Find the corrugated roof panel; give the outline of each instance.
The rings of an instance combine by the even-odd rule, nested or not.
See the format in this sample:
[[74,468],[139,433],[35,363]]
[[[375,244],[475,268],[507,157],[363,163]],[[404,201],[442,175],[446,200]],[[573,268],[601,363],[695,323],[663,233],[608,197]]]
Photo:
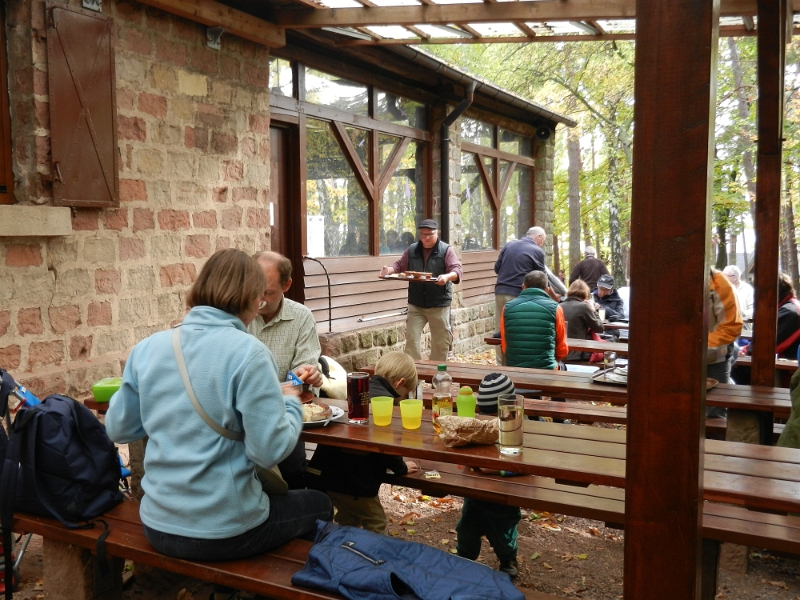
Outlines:
[[635,32],[635,19],[625,19],[623,20],[599,20],[598,23],[603,30],[608,33],[631,33]]
[[377,6],[381,7],[400,6],[417,6],[421,4],[418,0],[371,0],[371,2]]
[[384,38],[395,39],[415,39],[418,37],[414,33],[403,27],[399,26],[370,26],[364,28]]
[[513,23],[505,22],[498,23],[483,23],[469,24],[469,26],[477,31],[482,35],[495,37],[500,36],[519,36],[524,35]]

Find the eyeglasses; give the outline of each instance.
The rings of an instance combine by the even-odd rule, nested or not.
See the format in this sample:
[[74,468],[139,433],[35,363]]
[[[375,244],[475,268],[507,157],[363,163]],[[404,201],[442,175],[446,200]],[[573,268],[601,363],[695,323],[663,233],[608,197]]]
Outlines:
[[428,239],[436,237],[437,234],[436,233],[424,234],[420,233],[420,238],[423,239]]

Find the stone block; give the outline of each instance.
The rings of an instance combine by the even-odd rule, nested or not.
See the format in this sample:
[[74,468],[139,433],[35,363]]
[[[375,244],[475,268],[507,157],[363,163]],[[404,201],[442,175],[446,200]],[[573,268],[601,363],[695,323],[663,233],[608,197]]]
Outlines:
[[341,336],[341,346],[343,353],[347,354],[354,351],[358,349],[358,338],[356,334],[352,333]]
[[28,352],[28,363],[31,368],[35,368],[50,365],[60,364],[64,359],[64,340],[54,340],[47,342],[32,342],[29,347]]
[[238,230],[241,226],[243,214],[243,208],[236,206],[229,209],[223,210],[221,214],[221,224],[223,229],[230,230]]
[[365,349],[372,348],[373,344],[373,337],[370,331],[360,332],[358,334],[360,347]]
[[183,140],[183,130],[181,126],[162,122],[157,122],[153,128],[152,140],[156,143],[172,146],[180,144]]
[[119,255],[120,261],[128,261],[143,258],[145,255],[144,241],[137,238],[119,238]]
[[138,117],[128,117],[120,115],[118,117],[118,135],[120,139],[124,139],[144,142],[147,138],[147,126],[144,120]]
[[11,370],[15,370],[20,367],[21,359],[21,349],[19,345],[13,345],[0,348],[0,368]]
[[178,285],[190,285],[194,281],[196,274],[196,269],[195,264],[187,263],[181,264],[172,264],[161,268],[160,273],[160,281],[162,287],[172,287]]
[[109,230],[120,231],[128,226],[128,210],[124,208],[120,209],[109,209],[104,211],[103,216],[103,224],[105,229]]
[[76,297],[85,296],[92,293],[93,288],[92,279],[87,269],[71,269],[58,274],[56,281],[54,297],[53,302],[57,304],[64,303]]
[[94,363],[71,367],[69,372],[68,391],[69,395],[76,398],[86,396],[91,394],[91,388],[94,383],[102,378],[114,376],[119,376],[121,372],[119,361],[109,360],[101,360],[95,359]]
[[249,131],[266,135],[269,135],[270,119],[268,115],[249,115]]
[[757,413],[752,411],[748,411],[729,409],[727,418],[726,441],[730,441],[757,444],[760,444],[760,427]]
[[393,327],[388,329],[386,333],[386,342],[388,346],[393,347],[397,344],[398,340],[398,329]]
[[190,228],[190,220],[188,211],[182,210],[161,210],[158,214],[159,229],[164,230],[171,230],[173,231]]
[[172,122],[188,122],[193,120],[194,112],[194,103],[191,99],[182,97],[175,97],[170,100],[168,109],[169,113],[169,117]]
[[136,168],[136,172],[146,175],[159,176],[163,174],[163,170],[165,166],[165,159],[163,153],[152,148],[135,150],[133,156],[133,160]]
[[99,326],[107,326],[112,324],[112,308],[110,302],[93,302],[89,304],[87,323],[90,327]]
[[[165,167],[172,179],[187,181],[193,179],[195,175],[195,164],[194,155],[190,153],[178,152],[169,152]],[[176,139],[180,141],[180,136]]]
[[133,208],[133,231],[145,231],[149,229],[156,229],[156,224],[155,220],[153,217],[153,211],[148,208]]
[[84,240],[82,256],[83,259],[93,264],[112,263],[115,261],[116,253],[116,244],[115,240],[107,238],[88,238]]
[[116,57],[116,75],[117,81],[130,84],[135,89],[142,89],[145,80],[146,70],[146,66],[144,61],[129,55],[128,56],[118,53]]
[[128,351],[134,344],[130,329],[126,329],[110,334],[95,335],[94,344],[94,356],[102,356],[109,353],[120,353]]
[[64,263],[77,261],[78,252],[78,239],[70,237],[54,238],[49,241],[47,247],[47,261],[48,267],[59,267]]
[[48,312],[52,331],[58,334],[65,333],[76,328],[81,322],[80,308],[76,305],[66,305],[68,306],[50,307]]
[[42,306],[50,305],[56,287],[54,271],[31,271],[27,270],[12,274],[14,278],[0,276],[0,300],[6,300],[12,299],[17,302],[17,306],[26,304]]
[[184,313],[184,304],[180,293],[175,292],[173,293],[158,294],[157,298],[157,310],[159,319],[164,320],[171,321]]
[[373,346],[386,346],[387,340],[387,331],[384,329],[378,329],[373,331]]
[[14,243],[9,245],[6,252],[5,265],[9,267],[30,267],[39,266],[43,264],[41,248],[41,244],[18,244]]
[[143,266],[133,267],[125,270],[124,276],[126,289],[132,291],[150,291],[154,289],[156,280],[155,275],[154,268],[149,265]]
[[258,189],[251,187],[237,187],[232,189],[232,201],[238,203],[242,201],[256,201],[258,194]]
[[73,230],[70,211],[68,207],[4,205],[0,207],[0,236],[12,236],[16,237],[25,236],[70,236]]
[[140,298],[120,299],[119,304],[119,324],[123,326],[130,325],[141,325],[149,321],[152,315],[152,309],[149,297]]
[[266,209],[258,208],[249,208],[247,212],[247,226],[253,229],[264,230],[269,227],[269,213]]
[[173,206],[171,190],[171,183],[166,181],[148,181],[148,187],[150,199],[150,206],[169,207]]
[[222,109],[214,105],[198,102],[196,117],[197,121],[211,128],[220,128],[223,126],[225,119],[225,114]]
[[167,100],[165,96],[161,95],[153,94],[143,92],[139,94],[138,101],[138,109],[142,112],[149,114],[157,118],[164,119],[167,115]]
[[141,180],[120,179],[120,202],[129,202],[140,201],[144,202],[148,200],[147,190],[145,182]]
[[39,398],[43,398],[48,395],[56,393],[63,394],[67,394],[67,384],[64,372],[59,371],[55,372],[32,375],[24,375],[21,377],[15,377],[17,381],[28,388],[33,394]]
[[192,127],[187,125],[184,129],[184,145],[188,148],[196,148],[203,151],[207,151],[209,140],[208,129],[201,127]]
[[94,274],[95,282],[95,289],[97,294],[118,294],[121,289],[121,277],[119,271],[111,269],[97,269]]
[[208,93],[208,79],[206,76],[188,72],[183,70],[178,70],[178,89],[179,93],[189,96],[205,97]]
[[247,162],[244,174],[244,181],[249,185],[261,188],[268,188],[270,183],[269,163],[258,162]]
[[150,257],[156,262],[162,262],[165,260],[179,259],[182,255],[182,237],[178,235],[173,235],[169,234],[167,235],[155,236],[150,239]]
[[[211,182],[214,182],[221,177],[221,165],[218,157],[199,156],[198,161],[198,173],[200,173]],[[216,188],[214,189],[222,189],[227,190],[227,186],[222,188]]]
[[204,258],[210,256],[210,237],[207,235],[191,235],[187,237],[185,244],[185,254],[188,256],[198,258]]
[[223,176],[226,181],[241,181],[244,176],[244,168],[242,162],[237,160],[224,161],[222,165],[223,171]]
[[36,335],[44,332],[44,327],[41,318],[41,310],[38,308],[27,308],[18,310],[17,323],[17,330],[20,335]]
[[731,543],[720,543],[719,566],[720,571],[731,571],[736,573],[747,574],[749,551],[749,547]]
[[10,323],[10,311],[6,310],[4,311],[0,311],[0,337],[7,334]]
[[232,247],[232,242],[230,238],[226,236],[218,236],[215,245],[215,251]]
[[217,226],[216,212],[212,210],[210,211],[205,211],[193,213],[192,217],[194,228],[215,229]]
[[91,357],[93,338],[92,334],[87,336],[75,336],[70,339],[69,344],[69,348],[70,358],[72,361],[85,360]]
[[[156,63],[151,66],[151,76],[152,88],[164,92],[170,92],[174,93],[177,89],[177,76],[175,69],[162,64]],[[157,39],[156,44],[157,58],[162,61],[167,57],[158,57],[159,46],[166,45],[162,39]],[[170,48],[175,48],[182,49],[185,58],[185,48],[181,45],[169,43]],[[117,96],[119,99],[119,91]]]
[[163,331],[163,327],[159,325],[152,325],[150,326],[144,326],[134,327],[132,345],[133,345],[160,331]]
[[354,361],[358,369],[369,365],[374,365],[380,357],[380,351],[374,348],[355,356]]

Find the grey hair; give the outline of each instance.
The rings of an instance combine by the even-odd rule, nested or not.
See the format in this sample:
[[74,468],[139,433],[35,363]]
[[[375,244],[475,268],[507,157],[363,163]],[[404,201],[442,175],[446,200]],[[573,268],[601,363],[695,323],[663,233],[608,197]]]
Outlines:
[[526,235],[532,239],[538,236],[546,236],[545,230],[541,227],[537,226],[533,226],[528,230]]
[[728,265],[723,269],[723,274],[727,276],[733,276],[737,277],[737,278],[741,276],[741,272],[739,268],[734,265]]
[[585,249],[585,255],[590,256],[594,256],[596,255],[595,248],[592,246],[586,246]]

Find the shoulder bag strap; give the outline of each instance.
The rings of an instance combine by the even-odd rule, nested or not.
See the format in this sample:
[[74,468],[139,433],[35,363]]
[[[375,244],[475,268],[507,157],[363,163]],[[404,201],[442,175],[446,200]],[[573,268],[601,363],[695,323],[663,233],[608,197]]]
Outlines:
[[196,411],[206,424],[219,435],[225,438],[237,441],[243,441],[245,437],[244,432],[227,429],[216,423],[204,410],[198,401],[192,387],[182,349],[180,338],[180,326],[176,326],[173,330],[172,337],[172,346],[180,375],[186,391],[193,406]]

